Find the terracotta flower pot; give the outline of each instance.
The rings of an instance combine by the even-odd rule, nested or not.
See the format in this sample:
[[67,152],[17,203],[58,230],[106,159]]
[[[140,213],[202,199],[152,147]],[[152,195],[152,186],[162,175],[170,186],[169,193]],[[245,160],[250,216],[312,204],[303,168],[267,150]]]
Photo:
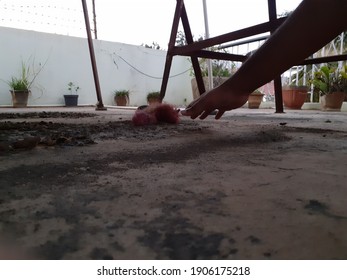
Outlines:
[[126,106],[128,101],[128,98],[125,96],[115,96],[115,98],[114,99],[117,106]]
[[305,86],[286,86],[282,87],[282,94],[284,106],[289,109],[301,109],[301,108],[305,101],[307,97],[308,93],[308,88]]
[[329,111],[340,111],[345,97],[345,93],[343,92],[335,92],[322,96],[321,97],[321,104],[322,110]]
[[248,108],[251,109],[258,109],[262,101],[264,94],[258,93],[253,93],[249,95],[248,100]]
[[160,104],[161,102],[159,97],[157,98],[153,98],[155,97],[151,98],[147,98],[147,101],[149,105]]

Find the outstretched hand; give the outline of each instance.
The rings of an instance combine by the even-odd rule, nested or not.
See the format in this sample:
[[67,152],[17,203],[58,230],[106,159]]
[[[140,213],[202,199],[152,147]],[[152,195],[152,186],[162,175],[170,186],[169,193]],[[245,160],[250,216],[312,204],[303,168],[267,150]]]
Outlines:
[[218,119],[227,111],[238,108],[245,104],[247,102],[249,94],[245,94],[244,92],[230,91],[225,91],[222,87],[218,87],[210,91],[206,92],[197,99],[192,102],[188,105],[186,109],[181,111],[182,115],[189,116],[193,119],[197,118],[199,116],[200,119],[204,119],[215,110],[219,110],[218,111],[214,119]]

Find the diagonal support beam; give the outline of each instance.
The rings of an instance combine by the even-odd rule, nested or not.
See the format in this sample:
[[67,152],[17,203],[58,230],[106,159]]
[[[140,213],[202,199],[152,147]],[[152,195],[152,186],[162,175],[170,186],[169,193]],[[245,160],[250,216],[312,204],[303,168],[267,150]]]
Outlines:
[[[183,0],[177,0],[175,12],[172,27],[170,38],[168,46],[168,50],[166,58],[162,83],[160,91],[160,99],[163,100],[167,87],[169,76],[170,70],[172,63],[173,56],[175,55],[175,46],[178,29],[179,23],[181,19],[186,39],[188,45],[193,43],[193,37],[187,15],[185,7]],[[205,90],[198,58],[195,54],[190,55],[192,63],[200,94],[206,91]]]
[[184,3],[183,4],[183,0],[177,0],[176,8],[175,11],[174,16],[171,33],[169,41],[168,48],[165,65],[164,70],[163,78],[160,91],[160,100],[162,101],[165,95],[165,94],[167,87],[170,71],[172,63],[173,56],[172,52],[175,46],[176,38],[181,15]]
[[[191,58],[192,64],[200,95],[204,93],[205,92],[205,88],[202,76],[202,74],[200,66],[198,59],[198,57],[192,54]],[[193,38],[186,10],[184,5],[183,3],[183,7],[181,17],[183,27],[188,45],[190,45],[194,43]]]
[[103,104],[101,92],[99,79],[98,74],[94,48],[93,44],[91,31],[87,7],[86,0],[82,0],[82,4],[83,8],[85,22],[88,40],[89,51],[90,55],[93,73],[95,86],[96,90],[97,98],[98,101],[96,110],[106,110],[106,109]]

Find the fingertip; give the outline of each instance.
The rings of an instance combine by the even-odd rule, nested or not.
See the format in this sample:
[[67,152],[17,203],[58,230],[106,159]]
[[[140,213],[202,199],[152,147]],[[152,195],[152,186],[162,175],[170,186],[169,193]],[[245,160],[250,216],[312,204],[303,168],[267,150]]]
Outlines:
[[204,111],[200,116],[199,118],[202,120],[206,118],[210,113],[211,112]]
[[187,114],[186,110],[184,109],[179,111],[181,112],[180,113],[184,116],[188,115]]
[[224,113],[226,111],[221,111],[219,110],[215,117],[216,120],[220,119]]
[[190,110],[186,108],[187,109],[184,109],[180,110],[181,115],[186,116],[191,116],[192,114],[191,110]]

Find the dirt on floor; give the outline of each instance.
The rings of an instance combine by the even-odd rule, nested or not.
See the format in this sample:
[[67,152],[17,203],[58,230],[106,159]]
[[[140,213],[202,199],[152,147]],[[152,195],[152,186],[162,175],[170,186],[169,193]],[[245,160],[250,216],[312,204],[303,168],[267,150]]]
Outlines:
[[132,111],[110,109],[106,112],[89,109],[47,111],[35,109],[25,111],[0,109],[0,258],[69,259],[347,259],[347,113],[292,111],[282,114],[274,114],[272,110],[253,110],[239,109],[227,114],[218,122],[211,117],[203,121],[181,117],[179,125],[162,124],[140,127],[133,126],[131,122]]

